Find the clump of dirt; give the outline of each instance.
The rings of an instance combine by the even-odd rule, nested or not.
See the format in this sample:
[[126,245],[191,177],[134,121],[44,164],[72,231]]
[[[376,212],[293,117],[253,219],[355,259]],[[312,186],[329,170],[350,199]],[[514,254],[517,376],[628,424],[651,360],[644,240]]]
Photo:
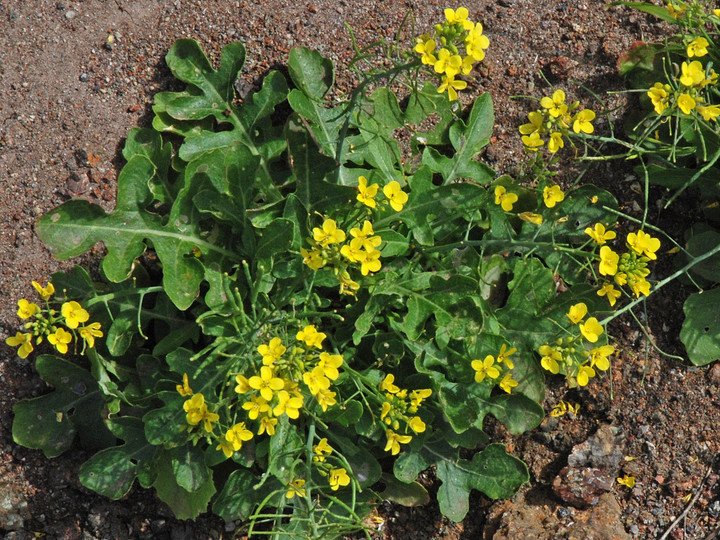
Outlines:
[[[153,93],[176,88],[162,57],[177,38],[194,37],[214,60],[227,42],[244,41],[249,55],[238,87],[251,89],[270,68],[285,65],[290,48],[301,45],[317,49],[338,64],[337,86],[340,93],[351,87],[354,79],[341,68],[353,55],[345,23],[352,26],[361,45],[383,36],[392,39],[408,9],[413,11],[417,34],[427,30],[449,6],[436,0],[274,1],[189,0],[134,2],[128,0],[40,1],[7,0],[0,5],[0,274],[2,344],[0,350],[0,528],[7,538],[101,538],[243,538],[241,526],[206,515],[193,522],[180,522],[148,491],[134,489],[123,501],[109,502],[84,489],[77,480],[78,467],[88,457],[78,448],[52,460],[12,443],[12,404],[48,391],[28,360],[19,359],[3,340],[17,329],[16,301],[30,294],[30,281],[45,281],[51,273],[78,261],[56,262],[33,233],[33,223],[41,215],[71,197],[82,197],[112,209],[124,135],[132,127],[150,125]],[[390,538],[499,538],[514,526],[532,538],[569,538],[584,514],[549,489],[573,450],[605,424],[621,428],[624,454],[635,459],[621,462],[621,472],[638,478],[633,490],[619,485],[597,499],[619,519],[625,534],[633,538],[656,538],[684,511],[686,494],[700,493],[671,538],[703,538],[719,526],[718,470],[714,460],[720,445],[719,371],[712,367],[697,369],[677,357],[662,355],[648,345],[652,338],[666,353],[684,355],[677,339],[685,291],[678,285],[651,297],[639,315],[649,335],[630,319],[615,321],[608,330],[620,351],[609,375],[593,382],[587,389],[568,391],[562,380],[549,378],[548,409],[561,398],[581,404],[578,418],[547,419],[539,429],[515,439],[491,421],[488,430],[530,465],[532,481],[512,502],[494,503],[474,493],[469,518],[457,525],[441,517],[436,505],[410,509],[382,505],[383,531]],[[463,98],[466,103],[483,92],[491,92],[496,110],[495,136],[482,157],[500,172],[514,174],[525,156],[516,130],[537,103],[512,96],[550,94],[549,83],[596,111],[603,109],[587,89],[603,99],[607,116],[600,115],[595,127],[600,134],[608,129],[607,121],[619,123],[632,102],[625,94],[607,95],[624,87],[616,72],[616,59],[636,41],[658,39],[672,31],[648,16],[622,7],[606,7],[600,0],[477,0],[466,2],[471,18],[482,22],[492,45]],[[610,189],[627,213],[637,215],[644,201],[632,188],[637,180],[626,163],[606,163],[591,167],[582,179]],[[651,207],[650,221],[680,236],[689,216],[682,213],[691,203],[664,211]],[[567,186],[579,169],[570,163],[571,148],[557,178]],[[516,523],[495,519],[510,509],[536,518]],[[658,278],[668,274],[672,264],[659,262],[654,275]],[[541,516],[551,516],[552,528],[541,533]],[[100,250],[79,259],[83,263],[96,264]],[[424,481],[435,490],[431,470]]]

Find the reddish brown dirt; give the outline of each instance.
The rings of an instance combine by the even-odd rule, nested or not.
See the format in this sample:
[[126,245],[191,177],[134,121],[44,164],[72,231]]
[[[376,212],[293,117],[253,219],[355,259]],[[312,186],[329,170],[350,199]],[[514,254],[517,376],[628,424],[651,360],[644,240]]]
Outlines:
[[[77,481],[78,466],[88,457],[77,448],[52,461],[12,443],[12,404],[47,391],[30,361],[19,359],[3,340],[17,329],[16,303],[30,293],[31,280],[46,280],[51,273],[72,264],[54,261],[32,231],[36,218],[71,197],[85,197],[112,209],[123,138],[130,127],[150,125],[152,94],[175,86],[162,58],[176,38],[196,38],[213,59],[230,40],[245,42],[249,57],[241,82],[250,89],[267,70],[285,63],[291,46],[314,47],[339,64],[338,88],[347,90],[353,79],[341,68],[352,56],[346,22],[356,31],[360,44],[369,43],[381,35],[391,39],[408,9],[414,11],[418,34],[441,17],[444,4],[436,0],[266,1],[187,0],[134,2],[127,0],[34,1],[6,0],[0,6],[0,293],[5,300],[0,306],[0,510],[9,505],[11,520],[0,521],[4,538],[111,539],[136,538],[241,538],[239,526],[207,515],[194,522],[180,522],[149,492],[134,489],[124,501],[109,502],[84,489]],[[388,537],[400,539],[491,537],[497,526],[486,522],[513,507],[525,515],[553,515],[535,527],[555,526],[545,537],[528,525],[526,538],[570,538],[575,513],[548,490],[574,445],[585,441],[601,423],[613,423],[623,429],[624,454],[638,458],[624,464],[622,472],[635,475],[639,483],[632,491],[616,485],[613,493],[620,506],[620,525],[631,538],[658,538],[685,506],[682,497],[695,491],[720,448],[718,368],[691,368],[687,362],[657,354],[632,319],[622,319],[609,329],[620,351],[610,376],[593,383],[586,390],[567,393],[562,380],[551,380],[547,409],[563,397],[581,404],[580,417],[547,422],[539,430],[514,440],[492,425],[490,429],[530,465],[532,480],[523,497],[492,513],[491,501],[474,494],[471,513],[462,524],[448,523],[432,505],[410,510],[386,505],[381,508]],[[514,172],[522,155],[516,126],[525,121],[529,103],[509,96],[547,94],[547,79],[590,107],[599,108],[579,83],[606,99],[604,92],[623,88],[615,73],[616,58],[636,40],[662,37],[671,31],[644,15],[622,8],[605,8],[602,1],[475,0],[465,3],[473,19],[483,22],[492,45],[474,83],[465,93],[466,101],[489,90],[496,106],[496,136],[483,157],[500,172]],[[669,353],[684,354],[676,338],[682,318],[683,289],[677,286],[650,299],[646,319],[651,336]],[[718,469],[716,463],[691,509],[671,538],[704,538],[718,528]],[[612,191],[630,214],[642,204],[624,163],[595,167],[584,177]],[[650,219],[680,236],[692,205],[660,213],[653,204]],[[626,97],[607,98],[612,120],[619,121],[628,107]],[[659,263],[655,277],[667,275],[672,263]],[[572,181],[572,168],[560,175],[563,182]],[[607,122],[599,121],[598,132],[607,131]],[[116,39],[112,47],[105,47],[110,34]],[[98,257],[91,254],[82,260],[91,263]]]

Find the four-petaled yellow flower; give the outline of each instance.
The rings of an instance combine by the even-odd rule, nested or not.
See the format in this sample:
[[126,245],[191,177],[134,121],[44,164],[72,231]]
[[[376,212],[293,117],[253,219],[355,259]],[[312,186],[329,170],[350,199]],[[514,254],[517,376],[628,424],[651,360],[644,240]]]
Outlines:
[[327,352],[322,352],[319,357],[317,366],[321,368],[325,376],[329,379],[335,381],[339,376],[338,368],[342,366],[343,362],[343,356],[336,354],[331,354]]
[[447,74],[443,76],[441,85],[438,87],[437,92],[440,93],[448,92],[448,96],[450,101],[454,101],[458,99],[457,90],[464,90],[467,86],[467,82],[462,80],[456,80],[453,75],[447,75]]
[[544,140],[540,136],[540,134],[536,131],[528,135],[521,137],[522,141],[526,148],[530,151],[537,151],[539,147],[545,144]]
[[584,323],[579,324],[579,327],[582,334],[589,342],[593,343],[598,342],[599,336],[603,334],[604,330],[595,317],[591,317]]
[[509,369],[514,369],[514,364],[509,357],[516,352],[517,352],[517,348],[512,348],[507,351],[505,343],[503,344],[498,354],[497,361],[500,364],[504,363]]
[[314,396],[319,406],[322,408],[323,412],[326,412],[328,407],[335,405],[337,402],[336,397],[336,393],[324,388],[319,388],[317,393]]
[[34,303],[32,303],[25,299],[20,299],[18,302],[18,308],[17,315],[22,319],[27,319],[31,317],[41,310],[38,305]]
[[386,429],[386,433],[387,441],[384,451],[390,451],[392,455],[397,455],[400,451],[400,445],[409,443],[412,439],[412,436],[408,435],[401,435],[397,433],[390,429]]
[[183,377],[183,383],[176,385],[176,390],[180,395],[185,397],[193,395],[193,390],[189,385],[189,381],[188,374],[184,372]]
[[400,388],[393,383],[395,379],[393,374],[387,374],[386,376],[380,384],[379,386],[379,390],[394,394],[400,391]]
[[601,245],[605,244],[607,240],[615,239],[616,233],[613,231],[607,231],[604,225],[600,223],[596,223],[593,229],[589,227],[584,230],[585,234],[589,235],[597,245]]
[[508,212],[512,211],[514,203],[518,201],[518,195],[512,192],[508,192],[506,188],[501,185],[496,186],[494,191],[495,199],[495,204],[501,206],[504,211]]
[[267,366],[274,364],[287,350],[279,337],[273,337],[268,344],[262,344],[256,349],[263,358],[263,363]]
[[564,141],[560,132],[554,132],[550,134],[550,138],[548,141],[548,150],[552,153],[556,153],[560,149],[564,147]]
[[510,394],[513,388],[519,384],[516,380],[512,379],[512,374],[509,372],[507,372],[499,384],[500,388],[506,392],[506,393]]
[[363,176],[358,177],[358,188],[359,192],[357,196],[357,200],[366,206],[373,208],[377,207],[374,199],[379,189],[379,185],[375,184],[367,185],[367,179]]
[[653,105],[655,112],[659,115],[663,113],[667,107],[671,91],[670,85],[657,82],[647,93]]
[[617,300],[621,296],[621,292],[619,290],[615,289],[612,283],[606,283],[596,292],[600,296],[606,296],[611,307],[614,306]]
[[426,428],[425,424],[420,417],[414,415],[408,422],[408,426],[416,433],[420,433],[425,432]]
[[720,116],[720,105],[712,105],[708,106],[696,105],[696,109],[701,115],[705,121],[716,121],[717,117]]
[[79,324],[87,322],[89,319],[89,313],[84,309],[81,306],[77,301],[71,301],[62,304],[61,309],[61,314],[65,319],[65,323],[68,328],[73,329],[78,328]]
[[438,74],[443,74],[450,78],[452,78],[458,74],[459,74],[462,68],[462,57],[458,55],[454,55],[447,49],[443,48],[438,53],[436,62],[433,67]]
[[687,87],[700,86],[705,82],[705,71],[700,61],[693,61],[689,64],[685,61],[681,65],[681,75],[679,78],[680,83]]
[[687,50],[686,48],[687,55],[690,59],[694,56],[699,57],[705,56],[708,52],[707,48],[710,43],[703,37],[697,37],[687,45]]
[[418,41],[414,49],[414,51],[421,55],[421,60],[423,64],[428,65],[434,65],[437,61],[437,57],[433,54],[435,50],[436,46],[436,42],[432,39],[424,40],[418,37]]
[[340,243],[344,241],[346,237],[345,231],[337,228],[337,222],[332,219],[325,219],[322,225],[322,229],[317,227],[313,228],[313,237],[315,241],[324,246]]
[[471,366],[475,371],[474,382],[480,383],[487,377],[494,379],[498,378],[500,375],[500,370],[495,365],[495,358],[491,355],[487,355],[483,361],[476,359],[471,362]]
[[456,10],[449,8],[444,8],[444,14],[447,21],[451,24],[461,24],[464,30],[469,30],[473,28],[473,23],[467,20],[469,13],[468,9],[464,7],[460,7]]
[[607,246],[602,246],[600,250],[600,257],[599,272],[603,275],[607,275],[612,276],[616,274],[619,260],[619,255]]
[[330,388],[330,380],[325,375],[322,367],[317,366],[311,371],[303,373],[303,380],[308,387],[312,395],[318,394],[321,389],[326,390]]
[[300,497],[304,497],[306,493],[304,486],[306,481],[303,479],[297,479],[288,484],[288,489],[285,495],[287,499],[292,499],[296,496]]
[[267,432],[268,436],[271,436],[275,434],[275,427],[278,423],[278,419],[270,416],[264,415],[260,420],[258,428],[258,435],[262,435],[263,433]]
[[594,377],[596,373],[593,368],[587,365],[584,365],[579,368],[576,378],[578,385],[582,387],[588,385],[589,379]]
[[267,412],[270,408],[270,406],[265,399],[260,396],[251,395],[250,400],[242,404],[242,408],[247,411],[248,417],[249,419],[254,420],[258,419],[259,414]]
[[274,392],[284,389],[285,384],[282,378],[275,377],[273,368],[269,366],[263,365],[260,370],[260,375],[251,376],[248,380],[249,386],[253,389],[258,390],[263,399],[269,402],[273,399]]
[[582,133],[590,134],[594,132],[594,127],[592,123],[596,116],[593,110],[588,109],[584,109],[577,113],[574,119],[573,126],[573,131],[576,133],[584,132]]
[[641,230],[636,233],[629,233],[627,236],[627,243],[629,247],[639,255],[643,255],[652,261],[658,258],[655,253],[660,247],[660,239],[655,238]]
[[68,349],[68,345],[72,340],[72,334],[68,332],[62,328],[57,328],[55,332],[47,336],[48,342],[55,346],[55,347],[59,353],[63,354],[67,353]]
[[13,347],[19,346],[17,353],[20,358],[25,358],[34,350],[33,345],[31,341],[33,337],[31,333],[25,333],[17,332],[15,336],[10,337],[6,338],[6,344]]
[[327,456],[331,454],[333,450],[329,444],[327,438],[322,438],[318,443],[318,444],[313,446],[313,450],[314,454],[313,459],[314,462],[324,462]]
[[578,324],[584,318],[588,311],[587,304],[581,302],[571,306],[567,315],[567,316],[573,324]]
[[402,189],[400,185],[397,181],[394,180],[383,187],[383,193],[390,203],[391,207],[397,212],[399,212],[403,209],[403,205],[408,202],[408,195]]
[[546,186],[543,190],[543,199],[545,204],[548,208],[552,208],[559,202],[564,201],[565,195],[561,188],[557,185],[553,185],[551,186]]
[[[241,422],[236,424],[225,433],[225,438],[231,446],[233,451],[239,451],[242,447],[242,443],[251,440],[254,435],[246,426],[245,422]],[[226,452],[227,457],[231,457],[227,454]]]
[[553,93],[552,97],[542,97],[540,104],[543,108],[547,109],[550,115],[556,118],[564,114],[567,110],[567,106],[564,102],[566,97],[564,91],[558,89]]
[[684,114],[689,115],[696,105],[696,100],[688,94],[682,93],[677,99],[677,103],[678,107]]
[[553,374],[559,373],[559,364],[562,360],[562,355],[559,350],[554,349],[548,345],[544,345],[539,348],[539,352],[542,356],[541,363],[542,367]]
[[97,337],[103,337],[103,333],[100,329],[102,325],[98,322],[94,322],[84,326],[79,329],[79,333],[81,338],[86,342],[89,348],[93,348],[94,346],[96,336]]
[[299,418],[300,410],[303,405],[303,397],[291,396],[291,394],[285,390],[280,390],[277,394],[278,403],[273,410],[273,414],[277,417],[281,416],[284,412],[290,419],[295,419]]
[[485,50],[489,47],[490,43],[489,39],[483,33],[483,27],[481,23],[477,22],[469,32],[465,39],[466,43],[466,51],[468,55],[465,60],[471,59],[478,62],[484,60],[485,56]]
[[43,300],[47,300],[55,293],[55,289],[53,284],[49,281],[46,287],[42,287],[38,282],[33,281],[32,284],[35,289]]
[[345,468],[340,468],[336,469],[332,469],[329,474],[328,478],[329,484],[332,490],[336,491],[342,486],[346,486],[350,484],[350,478]]
[[602,371],[606,371],[610,367],[609,356],[615,353],[615,348],[611,345],[604,345],[600,347],[594,348],[590,351],[590,362],[592,367],[596,367]]
[[626,474],[622,477],[617,478],[616,480],[618,484],[623,485],[631,489],[635,486],[636,482],[636,481],[635,477]]
[[325,333],[317,331],[315,325],[307,325],[295,335],[298,341],[303,341],[308,347],[322,349],[322,341],[327,337]]

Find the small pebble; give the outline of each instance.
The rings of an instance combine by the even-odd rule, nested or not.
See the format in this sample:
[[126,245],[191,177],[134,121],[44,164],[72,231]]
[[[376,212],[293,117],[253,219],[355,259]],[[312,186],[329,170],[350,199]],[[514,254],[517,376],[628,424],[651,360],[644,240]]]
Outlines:
[[72,10],[69,10],[65,12],[65,17],[70,20],[76,17],[76,12]]

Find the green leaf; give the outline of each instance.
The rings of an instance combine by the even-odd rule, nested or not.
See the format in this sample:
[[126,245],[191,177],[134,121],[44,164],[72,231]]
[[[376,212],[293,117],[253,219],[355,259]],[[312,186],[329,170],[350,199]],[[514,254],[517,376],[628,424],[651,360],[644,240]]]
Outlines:
[[154,445],[163,445],[168,448],[184,445],[187,437],[187,423],[183,406],[185,399],[176,392],[167,391],[158,393],[157,398],[162,400],[166,405],[152,409],[143,416],[145,435],[148,441]]
[[161,456],[157,461],[158,474],[152,485],[156,490],[159,498],[169,506],[177,519],[194,519],[200,514],[206,511],[210,500],[216,491],[211,472],[207,481],[200,485],[198,489],[192,492],[185,489],[178,484],[174,475],[172,461],[169,456]]
[[221,491],[213,503],[213,512],[221,517],[227,522],[239,520],[244,521],[251,515],[257,502],[259,502],[258,492],[252,488],[260,481],[246,469],[236,469],[230,473]]
[[[541,423],[545,416],[543,408],[536,402],[522,394],[510,394],[508,395],[498,395],[491,398],[490,412],[506,427],[511,434],[518,435],[536,427]],[[517,367],[514,373],[521,372]]]
[[706,365],[720,358],[720,289],[714,289],[690,295],[685,302],[683,309],[685,314],[685,319],[680,333],[680,337],[686,349],[689,358],[692,363],[699,366]]
[[422,506],[430,502],[430,497],[426,489],[420,484],[416,482],[407,483],[401,482],[391,475],[383,472],[382,481],[385,485],[385,489],[380,494],[382,498],[407,507],[411,507]]
[[109,426],[114,434],[125,441],[123,445],[109,448],[99,451],[81,466],[79,476],[81,483],[86,487],[100,494],[115,500],[119,499],[128,493],[136,477],[142,469],[150,467],[156,452],[156,448],[149,444],[145,438],[141,420],[133,417],[119,417],[109,421]]
[[55,388],[51,393],[36,398],[24,400],[14,406],[13,439],[16,443],[29,448],[41,449],[47,457],[56,457],[70,448],[77,433],[83,446],[89,449],[96,449],[114,444],[115,438],[106,427],[102,417],[105,401],[96,381],[89,372],[66,360],[50,355],[40,355],[36,361],[36,368],[42,379]]
[[304,442],[299,434],[296,426],[290,423],[287,416],[282,416],[277,424],[275,433],[270,439],[268,461],[268,472],[277,477],[284,485],[293,480],[294,469],[293,465],[297,457],[304,447]]
[[204,487],[208,482],[212,482],[212,472],[205,462],[205,456],[203,451],[200,446],[194,445],[189,443],[183,446],[175,448],[169,451],[169,457],[174,475],[178,485],[189,492],[194,492]]
[[494,114],[490,94],[486,93],[478,98],[473,105],[470,115],[466,124],[459,120],[452,124],[449,132],[450,140],[455,151],[452,157],[443,156],[437,150],[427,147],[423,153],[423,163],[429,166],[433,171],[443,174],[444,184],[449,184],[460,178],[471,178],[482,184],[489,184],[495,177],[494,171],[486,165],[473,159],[489,142],[494,124]]
[[[686,248],[690,256],[694,258],[699,257],[715,249],[720,243],[720,232],[711,229],[700,232],[697,230],[693,231],[687,242]],[[691,273],[699,276],[713,283],[720,282],[720,254],[716,254],[696,264],[690,270]]]
[[314,50],[303,47],[295,47],[290,52],[288,62],[288,70],[291,78],[296,87],[302,91],[307,96],[319,101],[323,99],[334,83],[334,66],[331,60],[324,58],[321,54]]

